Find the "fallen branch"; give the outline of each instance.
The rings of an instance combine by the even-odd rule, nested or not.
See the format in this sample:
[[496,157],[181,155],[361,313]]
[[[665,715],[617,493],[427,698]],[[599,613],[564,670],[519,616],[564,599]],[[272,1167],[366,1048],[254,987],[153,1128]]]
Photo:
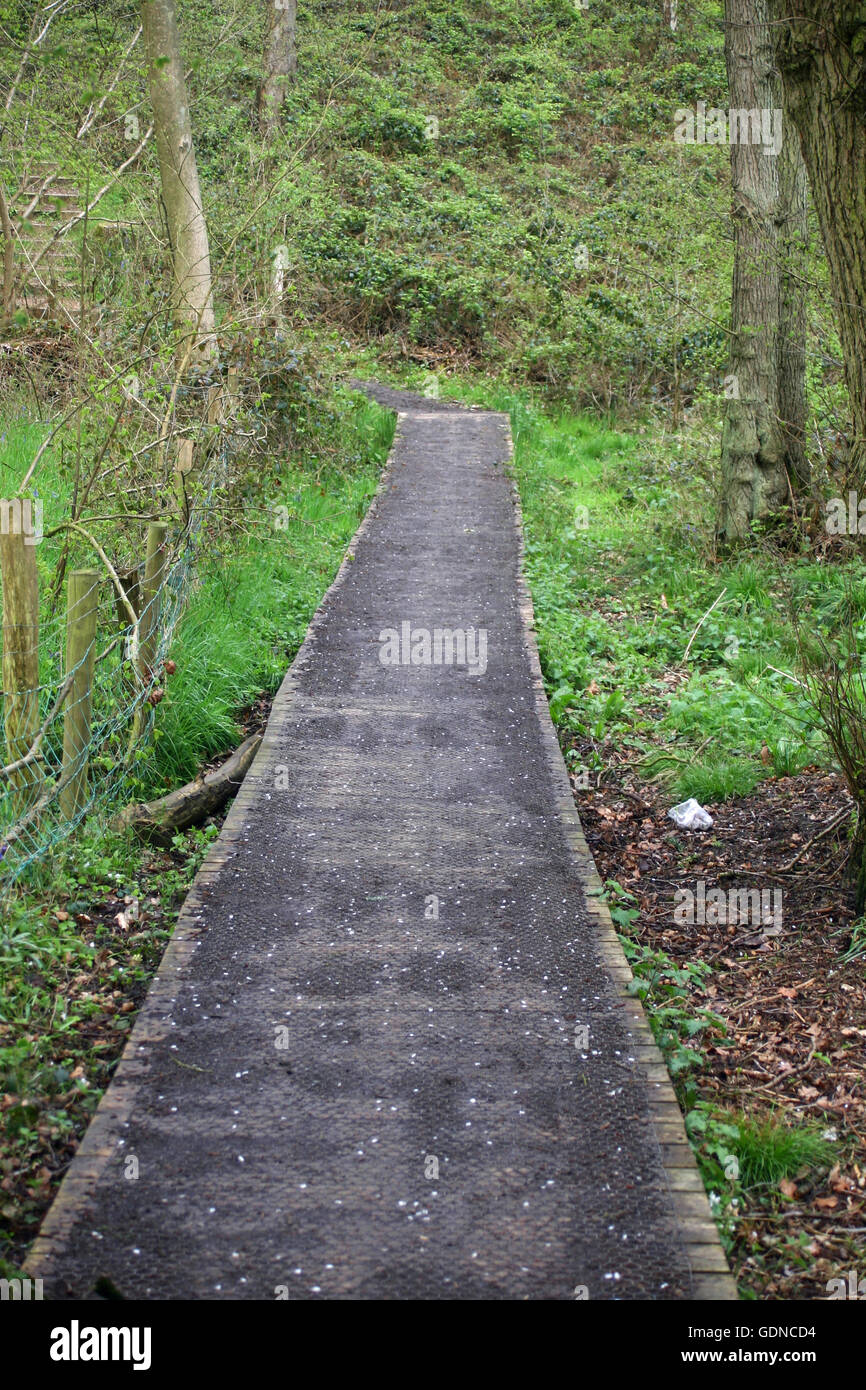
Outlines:
[[169,845],[174,834],[199,823],[218,810],[238,791],[260,745],[261,735],[256,733],[247,738],[233,754],[215,771],[157,800],[128,807],[114,820],[115,829],[123,830],[130,829],[141,839],[154,844]]

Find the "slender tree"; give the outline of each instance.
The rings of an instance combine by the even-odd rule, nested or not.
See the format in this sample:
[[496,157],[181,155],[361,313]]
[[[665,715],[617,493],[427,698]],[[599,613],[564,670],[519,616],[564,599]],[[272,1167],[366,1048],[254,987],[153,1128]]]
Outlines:
[[866,487],[866,99],[866,7],[861,0],[769,0],[776,56],[784,87],[786,108],[797,129],[825,250],[837,315],[853,421],[852,461],[855,479]]
[[0,184],[0,232],[3,238],[2,312],[4,317],[11,317],[15,307],[14,278],[14,233],[2,184]]
[[720,534],[729,544],[749,538],[752,523],[783,508],[789,494],[785,462],[785,445],[779,417],[779,373],[778,348],[780,324],[779,160],[746,113],[774,113],[778,108],[778,83],[775,76],[766,0],[725,0],[725,48],[732,121],[738,126],[730,131],[735,255],[732,290],[731,349],[722,437]]
[[264,73],[259,95],[259,121],[263,133],[268,134],[278,127],[287,84],[294,78],[297,68],[296,33],[296,0],[267,0],[267,30],[264,58]]
[[178,353],[181,360],[188,354],[190,366],[210,360],[216,355],[216,343],[208,236],[195,157],[188,96],[180,52],[174,0],[142,0],[141,11],[150,96],[153,110],[162,195],[167,220],[172,270],[172,304],[177,325],[184,332]]

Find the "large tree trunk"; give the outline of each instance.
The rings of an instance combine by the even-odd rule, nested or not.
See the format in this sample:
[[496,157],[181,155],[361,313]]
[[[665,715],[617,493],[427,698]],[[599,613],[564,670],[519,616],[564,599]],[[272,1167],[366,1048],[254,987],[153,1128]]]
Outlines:
[[216,344],[208,237],[203,210],[193,142],[188,96],[179,47],[174,0],[142,0],[141,15],[163,197],[166,214],[172,264],[172,302],[176,323],[183,333],[178,359],[183,360],[194,338],[188,360],[191,365],[211,360],[216,354]]
[[[731,143],[732,194],[735,252],[732,292],[731,354],[722,438],[720,535],[728,544],[749,539],[752,523],[781,509],[789,497],[784,461],[785,449],[779,419],[778,339],[780,319],[779,231],[778,224],[779,158],[746,127]],[[766,0],[726,0],[725,48],[731,109],[775,112],[779,105]]]
[[805,447],[806,427],[806,399],[805,388],[807,308],[806,304],[807,262],[809,239],[808,208],[808,183],[798,139],[790,128],[784,132],[779,157],[779,203],[780,305],[778,355],[778,407],[784,446],[785,462],[794,492],[807,493],[811,485],[811,473]]
[[296,35],[296,0],[267,0],[267,20],[268,24],[264,58],[264,75],[260,90],[259,109],[259,119],[263,133],[271,133],[278,125],[287,84],[293,79],[297,68]]
[[839,327],[853,420],[854,482],[866,486],[866,222],[866,10],[861,0],[770,0],[777,60],[784,86],[786,108],[798,132],[826,253]]

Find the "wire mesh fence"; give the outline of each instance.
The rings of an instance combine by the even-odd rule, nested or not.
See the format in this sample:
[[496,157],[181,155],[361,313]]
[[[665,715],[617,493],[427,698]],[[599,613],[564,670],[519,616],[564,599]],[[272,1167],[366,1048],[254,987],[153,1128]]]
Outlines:
[[62,576],[66,602],[48,604],[38,591],[34,528],[7,504],[0,519],[0,555],[2,559],[3,641],[0,698],[0,913],[18,888],[89,815],[128,802],[136,763],[148,745],[156,707],[162,698],[169,648],[188,597],[203,530],[210,516],[215,493],[226,485],[231,447],[229,431],[191,487],[182,486],[183,504],[176,520],[148,525],[145,550],[138,564],[118,571],[97,541],[91,569],[71,569]]

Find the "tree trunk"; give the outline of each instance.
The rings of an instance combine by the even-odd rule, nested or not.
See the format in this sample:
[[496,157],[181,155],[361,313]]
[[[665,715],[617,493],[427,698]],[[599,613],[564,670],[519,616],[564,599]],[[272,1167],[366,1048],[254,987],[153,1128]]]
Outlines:
[[[784,443],[779,422],[778,341],[780,314],[779,237],[777,221],[779,186],[778,158],[747,123],[731,141],[732,197],[735,249],[732,293],[731,354],[722,437],[720,535],[728,544],[749,539],[752,523],[781,509],[789,497],[784,461]],[[725,0],[725,47],[731,110],[774,112],[779,106],[767,12],[766,0]]]
[[828,261],[829,273],[837,314],[853,420],[852,458],[855,484],[866,486],[866,229],[866,109],[863,90],[866,79],[866,11],[860,0],[769,0],[777,59],[784,86],[786,108],[797,129]]
[[188,96],[179,47],[174,0],[142,0],[141,10],[150,95],[153,111],[162,195],[166,213],[172,264],[172,303],[176,324],[183,334],[178,356],[182,361],[193,342],[188,361],[191,366],[212,360],[217,355],[208,239],[193,144]]
[[854,833],[852,837],[848,878],[853,888],[853,907],[857,917],[862,916],[866,907],[866,807],[860,804],[857,808],[857,819]]
[[267,20],[268,24],[264,60],[264,78],[260,89],[259,108],[259,121],[263,133],[268,135],[278,127],[286,86],[293,79],[297,69],[296,32],[296,0],[267,0]]
[[4,318],[11,318],[15,308],[14,283],[14,234],[3,189],[0,185],[0,232],[3,238],[2,310]]
[[794,491],[805,493],[811,489],[811,472],[805,448],[806,422],[805,370],[806,366],[806,307],[807,261],[809,245],[808,212],[808,185],[805,166],[795,132],[789,128],[784,134],[779,155],[779,203],[780,305],[778,356],[779,399],[778,408],[784,446],[785,463]]

